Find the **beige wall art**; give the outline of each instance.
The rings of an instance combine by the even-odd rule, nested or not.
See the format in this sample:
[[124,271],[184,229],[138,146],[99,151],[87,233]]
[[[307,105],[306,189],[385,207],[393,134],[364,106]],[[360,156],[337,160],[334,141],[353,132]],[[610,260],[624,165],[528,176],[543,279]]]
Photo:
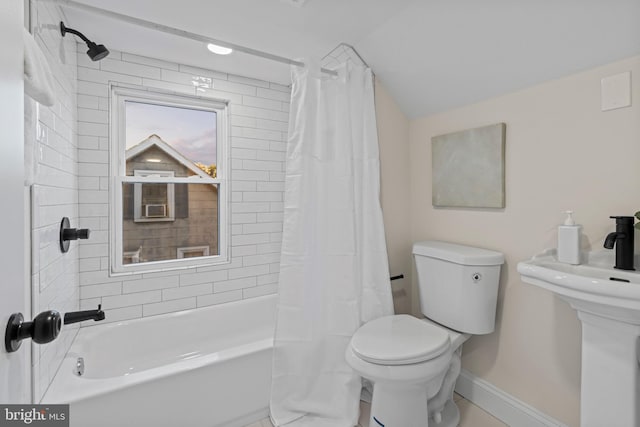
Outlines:
[[432,137],[432,203],[434,207],[493,208],[505,208],[505,186],[504,182],[505,170],[504,160],[506,127],[505,122],[491,125]]

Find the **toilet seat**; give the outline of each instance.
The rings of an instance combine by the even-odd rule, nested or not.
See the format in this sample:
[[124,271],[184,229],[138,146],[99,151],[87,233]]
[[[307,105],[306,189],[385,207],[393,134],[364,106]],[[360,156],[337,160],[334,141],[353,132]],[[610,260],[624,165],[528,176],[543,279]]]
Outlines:
[[351,348],[355,355],[367,362],[380,365],[406,365],[424,362],[436,358],[446,352],[451,347],[449,334],[442,328],[418,319],[409,315],[393,315],[379,318],[367,323],[357,330],[351,341]]

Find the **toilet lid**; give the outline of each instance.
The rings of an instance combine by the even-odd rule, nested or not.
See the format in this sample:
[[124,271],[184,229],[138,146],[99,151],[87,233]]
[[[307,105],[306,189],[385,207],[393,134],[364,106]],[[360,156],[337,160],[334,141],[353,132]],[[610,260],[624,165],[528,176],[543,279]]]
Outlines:
[[442,328],[422,321],[410,315],[394,315],[380,318],[367,323],[358,329],[352,338],[351,343],[352,349],[356,355],[367,362],[385,365],[400,365],[423,362],[435,358],[450,348],[449,334]]

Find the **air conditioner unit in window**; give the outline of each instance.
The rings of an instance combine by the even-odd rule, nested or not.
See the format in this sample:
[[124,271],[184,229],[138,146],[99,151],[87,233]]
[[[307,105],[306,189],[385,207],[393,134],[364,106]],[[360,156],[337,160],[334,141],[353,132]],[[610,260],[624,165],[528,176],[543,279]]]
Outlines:
[[145,207],[145,217],[150,218],[162,218],[167,216],[167,206],[164,204],[146,204]]

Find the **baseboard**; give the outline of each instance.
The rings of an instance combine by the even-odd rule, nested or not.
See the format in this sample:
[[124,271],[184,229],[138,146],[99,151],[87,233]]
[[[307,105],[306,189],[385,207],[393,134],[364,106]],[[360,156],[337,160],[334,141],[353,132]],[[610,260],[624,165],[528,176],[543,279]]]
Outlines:
[[567,425],[550,417],[531,406],[521,401],[499,389],[490,383],[477,377],[469,372],[463,369],[456,383],[455,391],[474,404],[503,422],[509,426],[520,427],[567,427]]

